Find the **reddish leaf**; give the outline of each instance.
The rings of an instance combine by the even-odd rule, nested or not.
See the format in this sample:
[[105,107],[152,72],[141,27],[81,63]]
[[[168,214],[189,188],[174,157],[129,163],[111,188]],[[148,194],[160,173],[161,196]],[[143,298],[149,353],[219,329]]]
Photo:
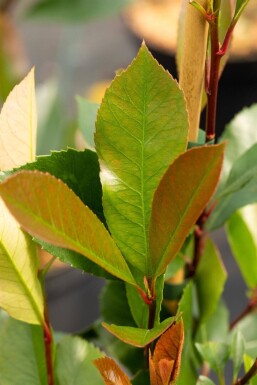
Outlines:
[[131,385],[131,383],[129,379],[125,373],[119,367],[114,360],[108,357],[104,357],[93,361],[94,364],[98,369],[106,385]]
[[152,261],[152,274],[157,277],[164,272],[167,266],[176,255],[180,249],[188,233],[206,206],[214,192],[219,180],[223,158],[224,144],[219,145],[205,146],[191,149],[177,158],[177,159],[169,168],[162,179],[154,195],[150,225],[150,249]]
[[169,385],[174,384],[178,376],[180,367],[181,355],[183,346],[184,338],[184,330],[183,321],[181,320],[166,331],[161,337],[157,343],[154,351],[153,356],[149,356],[150,377],[151,381],[151,385]]

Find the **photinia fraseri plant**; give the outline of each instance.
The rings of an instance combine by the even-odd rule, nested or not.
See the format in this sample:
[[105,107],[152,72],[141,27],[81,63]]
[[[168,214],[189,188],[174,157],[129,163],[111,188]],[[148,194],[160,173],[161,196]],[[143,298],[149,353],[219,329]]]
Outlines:
[[[35,158],[36,118],[33,71],[9,94],[0,116],[1,217],[0,288],[0,305],[9,315],[3,312],[0,319],[0,385],[46,385],[85,384],[130,385],[213,384],[213,379],[221,385],[225,384],[224,370],[229,359],[233,364],[233,375],[229,381],[234,385],[255,384],[257,345],[257,245],[256,222],[257,183],[256,162],[257,154],[256,105],[244,110],[230,123],[219,143],[215,144],[215,123],[218,80],[227,57],[230,40],[237,21],[248,1],[231,1],[227,7],[219,0],[185,2],[180,25],[179,52],[178,62],[180,77],[179,84],[157,63],[143,43],[135,59],[127,69],[119,72],[106,92],[97,112],[94,140],[95,148],[82,151],[70,149]],[[77,268],[108,280],[102,296],[101,311],[102,324],[97,323],[79,336],[56,337],[49,320],[44,285],[46,273],[55,257]],[[220,253],[210,236],[211,231],[224,225],[229,242],[248,289],[249,301],[246,309],[229,324],[227,307],[221,297],[227,277]],[[37,253],[39,245],[53,255],[53,259],[40,270]],[[205,133],[199,129],[199,114],[204,103],[208,103]],[[196,35],[189,29],[196,24]],[[239,373],[244,364],[245,374]],[[216,377],[208,377],[213,372]]]

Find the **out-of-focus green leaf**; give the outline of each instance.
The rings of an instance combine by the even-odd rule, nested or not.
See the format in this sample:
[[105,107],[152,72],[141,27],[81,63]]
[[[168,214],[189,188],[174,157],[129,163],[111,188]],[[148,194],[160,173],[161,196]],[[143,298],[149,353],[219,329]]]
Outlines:
[[37,277],[38,267],[38,257],[36,244],[32,242],[30,237],[22,231],[19,225],[10,214],[1,198],[0,201],[0,290],[0,305],[8,314],[17,319],[26,322],[34,324],[41,324],[45,321],[43,313],[44,309],[42,292],[40,283]]
[[130,311],[127,299],[126,292],[125,284],[121,282],[114,282],[110,281],[104,288],[101,294],[100,302],[101,316],[104,322],[108,323],[112,323],[125,326],[136,326]]
[[209,378],[205,376],[201,375],[200,375],[197,381],[197,384],[195,385],[215,385],[213,381]]
[[178,307],[178,314],[181,314],[184,324],[184,330],[185,334],[184,339],[184,345],[182,355],[180,373],[177,381],[177,385],[184,385],[185,383],[188,385],[195,385],[197,378],[198,374],[193,365],[192,357],[192,339],[193,317],[193,282],[191,281],[185,288]]
[[132,2],[132,0],[93,0],[95,1],[87,0],[73,0],[72,2],[69,0],[37,0],[36,4],[33,4],[27,12],[28,16],[35,18],[47,18],[47,20],[73,22],[79,22],[105,16],[109,16],[118,12],[124,7]]
[[89,383],[92,385],[103,385],[102,380],[100,375],[92,362],[92,360],[102,357],[104,355],[98,349],[86,341],[78,337],[65,336],[57,346],[56,350],[55,369],[58,382],[59,385],[88,385]]
[[130,327],[126,327],[114,325],[109,325],[103,322],[103,326],[111,333],[126,343],[134,346],[143,348],[156,339],[168,329],[175,320],[174,316],[165,320],[153,329],[145,329]]
[[66,184],[49,174],[36,171],[22,171],[5,180],[0,186],[0,193],[11,212],[21,224],[30,234],[47,242],[64,248],[68,248],[82,254],[108,271],[119,278],[131,283],[135,284],[134,279],[122,255],[107,231],[104,226],[90,209],[82,203],[82,202]]
[[216,197],[217,205],[208,222],[208,229],[214,229],[222,226],[235,211],[244,206],[256,202],[257,200],[257,142],[239,158],[235,162],[232,168],[225,184]]
[[225,153],[224,162],[222,173],[222,178],[220,186],[218,191],[223,187],[230,172],[236,160],[246,151],[254,144],[257,143],[257,103],[248,108],[244,108],[240,113],[238,113],[235,117],[226,127],[223,134],[220,139],[220,141],[226,141]]
[[48,385],[46,370],[44,351],[44,344],[42,328],[36,325],[31,325],[9,318],[3,320],[0,332],[0,383],[4,385],[19,385],[23,384],[30,385]]
[[238,329],[234,334],[232,339],[231,350],[231,356],[233,364],[233,380],[235,381],[237,378],[240,369],[243,363],[243,358],[245,351],[245,342],[242,334]]
[[86,99],[81,97],[77,97],[78,115],[78,119],[79,127],[81,130],[85,139],[87,144],[92,148],[96,147],[95,146],[94,142],[95,124],[97,116],[97,112],[99,108],[99,104],[94,102],[92,102]]
[[187,116],[184,97],[176,82],[170,76],[153,58],[144,44],[143,44],[136,58],[129,67],[118,75],[107,90],[98,113],[95,138],[96,149],[100,159],[103,190],[103,201],[105,217],[112,235],[128,261],[145,275],[150,276],[150,265],[148,245],[148,234],[151,206],[154,192],[161,178],[174,159],[185,150],[187,142]]
[[149,371],[147,370],[141,370],[141,371],[137,373],[135,377],[131,380],[132,385],[149,385],[150,381],[149,375]]
[[196,147],[179,156],[176,160],[169,168],[162,179],[155,193],[152,208],[149,233],[151,264],[151,274],[157,276],[163,273],[168,265],[176,255],[180,249],[186,237],[207,204],[214,192],[218,182],[222,164],[224,146],[210,146]]
[[219,253],[213,242],[209,238],[206,242],[204,250],[199,264],[196,271],[195,280],[197,290],[197,294],[199,303],[200,315],[200,322],[204,323],[210,317],[217,307],[219,301],[223,291],[227,276],[227,274]]
[[257,226],[257,218],[256,205],[252,206],[249,206],[233,214],[230,218],[227,223],[226,229],[229,242],[234,256],[237,262],[245,281],[249,288],[253,289],[257,287],[257,246],[256,227],[247,225],[251,223],[254,225],[254,221]]
[[257,321],[257,313],[255,312],[245,317],[237,324],[236,329],[236,330],[240,330],[245,340],[245,353],[254,358],[257,356],[257,327],[256,329]]
[[71,123],[66,115],[66,109],[64,103],[61,99],[60,94],[64,92],[56,81],[51,80],[35,88],[36,90],[37,106],[44,106],[44,108],[39,108],[38,115],[38,124],[37,147],[37,155],[43,155],[48,154],[53,150],[60,150],[69,146],[74,146],[74,139],[76,126]]
[[220,301],[217,306],[215,310],[205,323],[201,323],[196,335],[194,339],[198,342],[214,341],[219,342],[223,342],[228,340],[229,328],[229,314],[228,309],[224,302]]
[[229,357],[229,345],[223,343],[210,341],[203,344],[196,343],[196,347],[203,359],[203,360],[207,362],[214,371],[214,372],[218,374],[218,375],[223,374],[223,370],[227,361]]

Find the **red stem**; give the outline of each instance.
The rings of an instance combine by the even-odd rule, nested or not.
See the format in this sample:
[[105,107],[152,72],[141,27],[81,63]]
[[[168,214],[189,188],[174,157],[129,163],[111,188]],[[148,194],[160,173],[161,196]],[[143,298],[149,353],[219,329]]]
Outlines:
[[230,325],[230,330],[232,330],[243,318],[257,309],[257,290],[256,292],[254,291],[253,295],[245,309],[239,315]]
[[44,334],[45,354],[46,361],[47,375],[48,385],[54,385],[54,372],[53,367],[52,348],[53,340],[51,328],[49,320],[47,304],[45,302],[45,306],[44,315],[45,321],[43,327]]

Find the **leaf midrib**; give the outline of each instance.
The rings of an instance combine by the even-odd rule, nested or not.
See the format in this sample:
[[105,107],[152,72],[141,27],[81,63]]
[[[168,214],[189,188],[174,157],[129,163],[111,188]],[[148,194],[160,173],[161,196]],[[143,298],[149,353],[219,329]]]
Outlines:
[[[70,242],[70,244],[75,245],[76,249],[75,250],[68,246],[66,246],[67,248],[78,252],[83,254],[84,256],[88,258],[88,255],[93,255],[95,260],[91,259],[92,260],[105,269],[110,273],[114,275],[114,271],[119,273],[116,276],[127,281],[128,282],[133,284],[135,283],[132,276],[130,277],[123,275],[125,274],[120,274],[120,270],[116,270],[115,265],[111,265],[106,263],[101,263],[107,261],[102,259],[96,254],[91,250],[87,248],[80,243],[69,237],[64,231],[59,229],[50,223],[46,222],[42,217],[36,214],[32,213],[23,204],[19,204],[16,200],[11,197],[13,196],[8,195],[9,202],[30,216],[31,216],[40,224],[44,226],[52,231],[58,235],[62,236],[65,242]],[[43,239],[39,235],[39,237],[28,229],[27,231],[36,237]],[[55,245],[60,247],[64,246],[56,242]],[[119,250],[116,246],[116,250],[119,251]],[[95,214],[92,212],[93,216]],[[47,242],[49,240],[44,240]],[[127,267],[129,272],[128,265]]]

